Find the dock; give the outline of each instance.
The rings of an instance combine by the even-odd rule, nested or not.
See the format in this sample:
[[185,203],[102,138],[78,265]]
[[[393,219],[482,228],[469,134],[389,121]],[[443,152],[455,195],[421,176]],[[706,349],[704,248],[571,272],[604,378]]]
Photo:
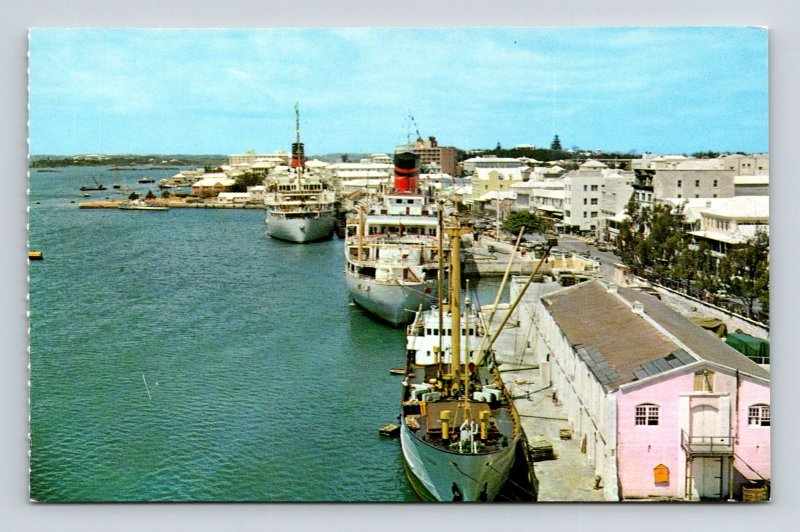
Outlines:
[[[462,256],[462,273],[467,277],[484,277],[503,276],[507,267],[510,255],[513,251],[514,245],[487,237],[482,236],[469,247],[465,247]],[[517,275],[530,274],[535,268],[537,263],[533,252],[523,251],[515,254],[512,266],[511,273]]]
[[[215,201],[187,201],[169,198],[171,199],[158,198],[160,199],[146,200],[148,204],[159,206],[165,206],[170,208],[221,209],[264,209],[264,205],[260,203],[223,203]],[[81,209],[117,209],[120,203],[128,202],[127,198],[118,200],[101,200],[81,202],[77,207]]]
[[[469,277],[484,277],[503,276],[508,266],[509,260],[514,250],[514,244],[483,235],[470,247],[466,247],[462,255],[462,272]],[[567,286],[597,277],[601,274],[600,264],[592,259],[570,252],[562,252],[550,254],[540,269],[540,274],[554,277],[562,286]],[[541,251],[537,252],[529,249],[522,249],[517,251],[512,262],[510,273],[514,275],[529,275],[536,267],[541,256]]]
[[[553,389],[543,380],[533,351],[526,347],[529,331],[524,331],[511,320],[494,344],[500,375],[512,398],[519,415],[522,429],[526,436],[533,459],[533,469],[538,487],[536,500],[546,502],[605,502],[603,490],[598,487],[593,467],[588,463],[587,456],[581,449],[581,442],[576,439],[565,439],[564,435],[571,434],[571,428],[566,412],[554,399]],[[492,325],[498,325],[504,317],[504,311],[498,310]]]

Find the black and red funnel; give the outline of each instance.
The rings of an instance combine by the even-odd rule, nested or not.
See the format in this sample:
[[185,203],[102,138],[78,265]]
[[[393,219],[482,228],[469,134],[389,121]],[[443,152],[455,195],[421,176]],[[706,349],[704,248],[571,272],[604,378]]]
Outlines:
[[304,143],[292,143],[292,158],[291,167],[296,168],[299,166],[305,166],[304,147]]
[[419,187],[420,159],[419,155],[408,152],[394,154],[395,175],[394,178],[394,187],[396,192],[416,193]]

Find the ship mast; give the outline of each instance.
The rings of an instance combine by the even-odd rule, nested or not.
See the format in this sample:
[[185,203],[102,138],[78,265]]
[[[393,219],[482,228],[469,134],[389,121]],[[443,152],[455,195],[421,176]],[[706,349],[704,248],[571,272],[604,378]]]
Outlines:
[[443,337],[442,331],[443,327],[444,312],[443,305],[444,259],[443,231],[444,227],[443,218],[443,203],[440,199],[438,206],[438,272],[437,276],[438,288],[438,328],[439,332],[438,339],[438,350],[436,353],[436,361],[438,366],[437,373],[437,378],[441,380],[442,372],[442,359]]
[[303,172],[303,151],[301,147],[300,138],[299,102],[295,104],[296,123],[296,134],[295,155],[297,158],[297,166],[296,170],[297,174],[297,190],[301,191],[301,180]]
[[461,236],[470,232],[470,228],[456,226],[446,227],[445,231],[449,236],[451,252],[450,297],[449,307],[451,314],[451,358],[452,390],[454,394],[458,391],[461,371],[461,330],[460,301],[461,295],[460,284],[461,280],[460,269],[460,250]]

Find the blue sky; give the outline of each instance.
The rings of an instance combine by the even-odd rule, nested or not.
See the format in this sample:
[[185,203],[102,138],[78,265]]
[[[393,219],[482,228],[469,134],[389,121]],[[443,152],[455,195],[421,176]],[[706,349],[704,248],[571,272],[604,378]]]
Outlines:
[[688,153],[705,149],[753,152],[768,151],[768,85],[767,30],[753,28],[619,28],[265,29],[206,30],[36,29],[30,35],[30,150],[32,154],[115,153],[239,153],[252,149],[263,153],[289,148],[294,136],[294,104],[300,103],[303,140],[308,154],[336,152],[389,152],[415,132],[407,116],[413,115],[422,137],[436,136],[440,143],[466,149],[529,144],[548,146],[556,132],[565,147],[664,153]]

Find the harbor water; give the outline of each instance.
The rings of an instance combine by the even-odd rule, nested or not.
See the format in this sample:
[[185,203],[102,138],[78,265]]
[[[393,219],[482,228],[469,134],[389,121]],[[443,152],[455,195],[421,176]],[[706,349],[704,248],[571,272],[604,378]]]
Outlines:
[[82,185],[92,185],[92,175],[109,190],[91,192],[92,199],[116,198],[110,184],[121,181],[143,192],[154,185],[138,185],[135,180],[144,175],[158,180],[176,173],[175,169],[112,172],[106,167],[72,167],[53,172],[30,171],[30,248],[44,252],[44,260],[30,264],[30,327],[31,499],[43,501],[416,501],[404,475],[398,440],[378,437],[377,428],[397,419],[400,381],[387,370],[404,364],[405,332],[377,321],[349,302],[344,283],[342,242],[336,239],[308,245],[289,244],[266,237],[263,210],[174,209],[166,212],[78,209]]

